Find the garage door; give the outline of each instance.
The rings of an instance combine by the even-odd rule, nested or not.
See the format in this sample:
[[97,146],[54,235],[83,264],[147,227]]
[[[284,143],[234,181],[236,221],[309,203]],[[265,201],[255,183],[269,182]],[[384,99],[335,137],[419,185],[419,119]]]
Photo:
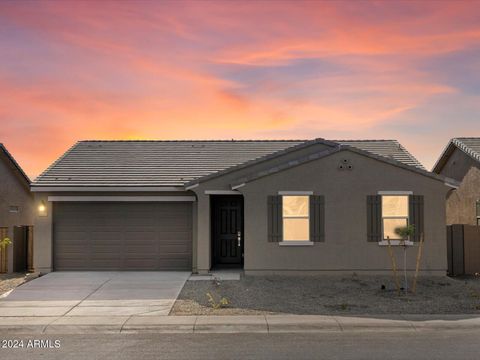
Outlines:
[[59,203],[54,203],[53,214],[54,269],[58,271],[67,270],[191,270],[192,252],[192,204],[180,202],[136,203]]

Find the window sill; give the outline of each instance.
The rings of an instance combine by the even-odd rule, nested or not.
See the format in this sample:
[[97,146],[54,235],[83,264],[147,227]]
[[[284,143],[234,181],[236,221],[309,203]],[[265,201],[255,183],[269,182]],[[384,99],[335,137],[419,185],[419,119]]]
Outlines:
[[277,243],[281,246],[313,246],[314,244],[314,242],[310,241],[284,241]]
[[[403,245],[409,246],[413,246],[415,243],[411,241],[406,241],[404,242],[400,240],[390,240],[390,245],[393,246],[405,246]],[[388,246],[388,241],[382,241],[378,242],[379,247],[380,246]]]

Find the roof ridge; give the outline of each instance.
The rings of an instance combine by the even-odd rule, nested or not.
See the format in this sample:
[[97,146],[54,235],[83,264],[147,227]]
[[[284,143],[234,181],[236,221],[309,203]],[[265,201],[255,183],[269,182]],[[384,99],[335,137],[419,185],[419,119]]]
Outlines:
[[229,143],[234,142],[304,142],[316,139],[229,139],[224,139],[202,140],[163,140],[156,139],[146,140],[124,140],[120,139],[118,140],[80,140],[76,143],[95,142],[113,142],[111,143],[118,142],[171,142],[175,143],[198,142],[225,142]]
[[340,142],[378,142],[389,141],[399,143],[398,140],[394,139],[340,139],[336,140],[334,139],[329,141]]

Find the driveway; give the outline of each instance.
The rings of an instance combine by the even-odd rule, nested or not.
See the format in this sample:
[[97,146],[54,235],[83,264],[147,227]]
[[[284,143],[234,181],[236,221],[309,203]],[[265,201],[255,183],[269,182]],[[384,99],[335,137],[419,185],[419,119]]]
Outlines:
[[0,317],[17,316],[25,317],[34,316],[122,316],[145,315],[168,315],[185,282],[189,278],[190,272],[53,272],[24,284],[17,288],[5,298],[0,300]]

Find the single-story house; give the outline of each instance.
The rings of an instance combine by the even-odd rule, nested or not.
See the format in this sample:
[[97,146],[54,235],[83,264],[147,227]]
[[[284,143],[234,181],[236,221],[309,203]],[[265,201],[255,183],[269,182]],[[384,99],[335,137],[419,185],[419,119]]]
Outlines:
[[9,152],[4,145],[0,143],[0,240],[6,237],[11,239],[12,245],[8,247],[8,272],[19,271],[24,271],[26,267],[26,238],[29,236],[28,231],[33,236],[31,228],[34,221],[34,202],[33,195],[30,191],[30,180],[14,158]]
[[480,225],[480,138],[453,138],[449,142],[434,166],[432,172],[457,180],[460,184],[456,190],[449,193],[447,197],[447,203],[446,208],[448,225],[455,224]]
[[[32,187],[39,210],[35,222],[35,263],[38,271],[67,270],[189,270],[203,274],[220,267],[243,268],[246,274],[334,273],[353,272],[385,273],[391,270],[391,264],[385,244],[387,238],[398,244],[395,227],[413,224],[417,231],[410,241],[414,245],[424,233],[425,245],[421,271],[444,275],[446,270],[445,198],[452,185],[445,177],[428,172],[404,147],[394,140],[352,141],[316,140],[261,141],[79,141],[33,182]],[[415,269],[415,250],[408,259],[408,270]]]

